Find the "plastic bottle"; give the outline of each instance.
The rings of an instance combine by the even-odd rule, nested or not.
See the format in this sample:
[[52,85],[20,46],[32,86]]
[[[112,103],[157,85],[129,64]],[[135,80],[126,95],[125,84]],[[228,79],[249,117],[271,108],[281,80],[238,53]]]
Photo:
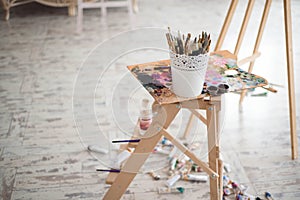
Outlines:
[[142,136],[149,127],[152,122],[152,110],[148,99],[143,99],[141,108],[139,120],[140,130]]

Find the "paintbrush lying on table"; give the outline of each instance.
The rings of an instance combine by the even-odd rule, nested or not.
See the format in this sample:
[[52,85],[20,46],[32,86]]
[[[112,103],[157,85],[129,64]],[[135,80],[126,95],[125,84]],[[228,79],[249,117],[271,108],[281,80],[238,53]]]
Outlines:
[[167,43],[168,41],[169,48],[173,53],[178,54],[184,54],[190,56],[196,56],[200,54],[207,54],[209,51],[211,42],[210,35],[203,31],[202,30],[202,34],[199,34],[199,37],[195,37],[194,39],[191,39],[191,33],[188,33],[186,37],[183,33],[182,36],[179,30],[177,36],[173,35],[171,32],[170,27],[168,27],[168,33],[166,33]]

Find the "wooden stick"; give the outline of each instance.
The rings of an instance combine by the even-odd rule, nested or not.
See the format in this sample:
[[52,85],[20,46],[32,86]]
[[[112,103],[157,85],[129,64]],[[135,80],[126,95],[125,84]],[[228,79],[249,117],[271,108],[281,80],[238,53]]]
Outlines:
[[184,134],[182,138],[182,139],[186,139],[188,136],[192,127],[192,123],[195,117],[196,116],[191,113],[186,127]]
[[202,116],[199,112],[194,109],[189,109],[192,113],[194,115],[201,121],[206,125],[207,125],[207,121],[205,117]]
[[[209,107],[208,105],[206,112],[207,112],[206,117],[207,115],[207,126],[208,146],[208,152],[209,168],[216,172],[219,177],[218,170],[218,165],[217,160],[219,157],[219,149],[217,145],[218,143],[218,133],[219,135],[217,128],[217,118],[216,114],[217,110],[215,105],[210,105]],[[211,177],[210,178],[210,188],[211,200],[214,200],[219,199],[219,179],[215,179]]]
[[292,42],[292,32],[291,13],[291,9],[290,0],[284,0],[284,20],[285,24],[286,46],[287,65],[288,79],[288,87],[289,101],[290,123],[291,148],[292,154],[292,159],[296,159],[298,156],[298,144],[297,140],[296,121],[296,109],[295,98],[294,77],[293,57]]
[[262,88],[274,93],[277,93],[277,90],[271,87],[263,86]]
[[[259,48],[262,37],[262,35],[264,31],[265,26],[268,16],[272,0],[266,0],[266,1],[263,13],[261,20],[261,21],[257,35],[256,41],[255,44],[253,51],[253,55],[254,54],[258,53],[258,48]],[[251,73],[253,69],[254,63],[254,59],[252,62],[251,60],[248,70],[248,72]]]
[[217,51],[221,49],[221,45],[222,46],[226,35],[230,24],[232,20],[233,15],[236,9],[238,2],[238,0],[232,0],[229,8],[224,22],[219,36],[215,47],[214,51]]
[[219,176],[220,174],[219,179],[219,199],[223,200],[221,199],[223,199],[223,166],[224,168],[223,161],[220,159],[218,159],[218,164]]
[[164,129],[163,129],[162,133],[164,137],[165,137],[169,140],[180,150],[192,160],[199,166],[211,177],[215,177],[216,178],[220,176],[214,171],[210,168],[208,167],[206,163],[198,159],[194,153],[193,153],[186,147],[182,144],[175,138]]
[[249,0],[248,3],[248,4],[244,18],[242,24],[238,38],[235,49],[234,54],[237,55],[240,49],[245,33],[249,20],[251,14],[253,9],[254,4],[254,0]]
[[257,52],[252,55],[242,59],[237,62],[237,65],[240,66],[241,66],[249,62],[251,62],[258,58],[261,54],[260,52]]

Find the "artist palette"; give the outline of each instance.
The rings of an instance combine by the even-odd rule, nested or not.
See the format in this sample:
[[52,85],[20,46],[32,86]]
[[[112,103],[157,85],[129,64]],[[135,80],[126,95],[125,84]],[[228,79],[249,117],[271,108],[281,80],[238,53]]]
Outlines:
[[[238,92],[247,89],[265,86],[268,84],[267,80],[259,76],[247,72],[238,67],[235,56],[227,51],[220,51],[211,54],[206,72],[205,81],[202,94],[195,98],[202,98],[208,95],[214,96],[229,92]],[[183,99],[195,99],[193,98],[185,98],[176,96],[172,91],[172,78],[171,73],[170,60],[162,60],[162,61],[133,65],[127,67],[137,79],[154,98],[158,103],[163,104],[179,102]]]

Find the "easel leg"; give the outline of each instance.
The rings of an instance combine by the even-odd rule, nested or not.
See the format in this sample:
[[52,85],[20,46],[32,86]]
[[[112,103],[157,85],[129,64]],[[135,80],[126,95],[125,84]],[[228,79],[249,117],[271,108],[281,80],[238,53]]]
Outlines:
[[223,166],[224,168],[223,161],[219,159],[218,158],[218,162],[219,178],[219,199],[222,200],[223,198]]
[[294,74],[293,60],[292,39],[292,35],[291,14],[291,9],[290,0],[284,0],[284,20],[285,24],[286,46],[287,65],[288,79],[288,83],[289,101],[290,123],[291,146],[292,155],[292,159],[296,159],[298,156],[298,144],[297,140],[296,123],[296,113],[295,96],[294,81],[294,77],[293,72]]
[[[219,149],[217,145],[218,145],[218,138],[216,109],[215,105],[209,105],[207,109],[207,124],[208,144],[208,151],[209,167],[213,170],[218,173],[218,167]],[[219,182],[218,178],[216,178],[210,177],[210,196],[211,200],[213,200],[220,199],[219,194],[220,187],[219,186]]]
[[106,200],[115,200],[120,199],[146,160],[151,153],[154,148],[161,138],[162,136],[162,130],[167,129],[177,114],[180,108],[175,104],[169,104],[171,105],[161,106],[158,110],[158,114],[153,120],[152,124],[148,129],[144,136],[140,141],[132,154],[128,159],[123,167],[112,185],[105,195],[103,199]]
[[184,134],[182,138],[185,139],[187,139],[188,136],[192,127],[192,123],[194,119],[195,116],[194,116],[191,112],[190,117],[187,124]]
[[[115,200],[120,199],[125,192],[129,185],[135,177],[146,160],[154,148],[161,138],[161,133],[159,133],[154,136],[150,138],[144,139],[142,139],[136,149],[127,161],[124,166],[120,173],[118,175],[114,182],[105,195],[103,199],[104,200],[110,200],[114,199]],[[134,165],[134,167],[131,166]]]

